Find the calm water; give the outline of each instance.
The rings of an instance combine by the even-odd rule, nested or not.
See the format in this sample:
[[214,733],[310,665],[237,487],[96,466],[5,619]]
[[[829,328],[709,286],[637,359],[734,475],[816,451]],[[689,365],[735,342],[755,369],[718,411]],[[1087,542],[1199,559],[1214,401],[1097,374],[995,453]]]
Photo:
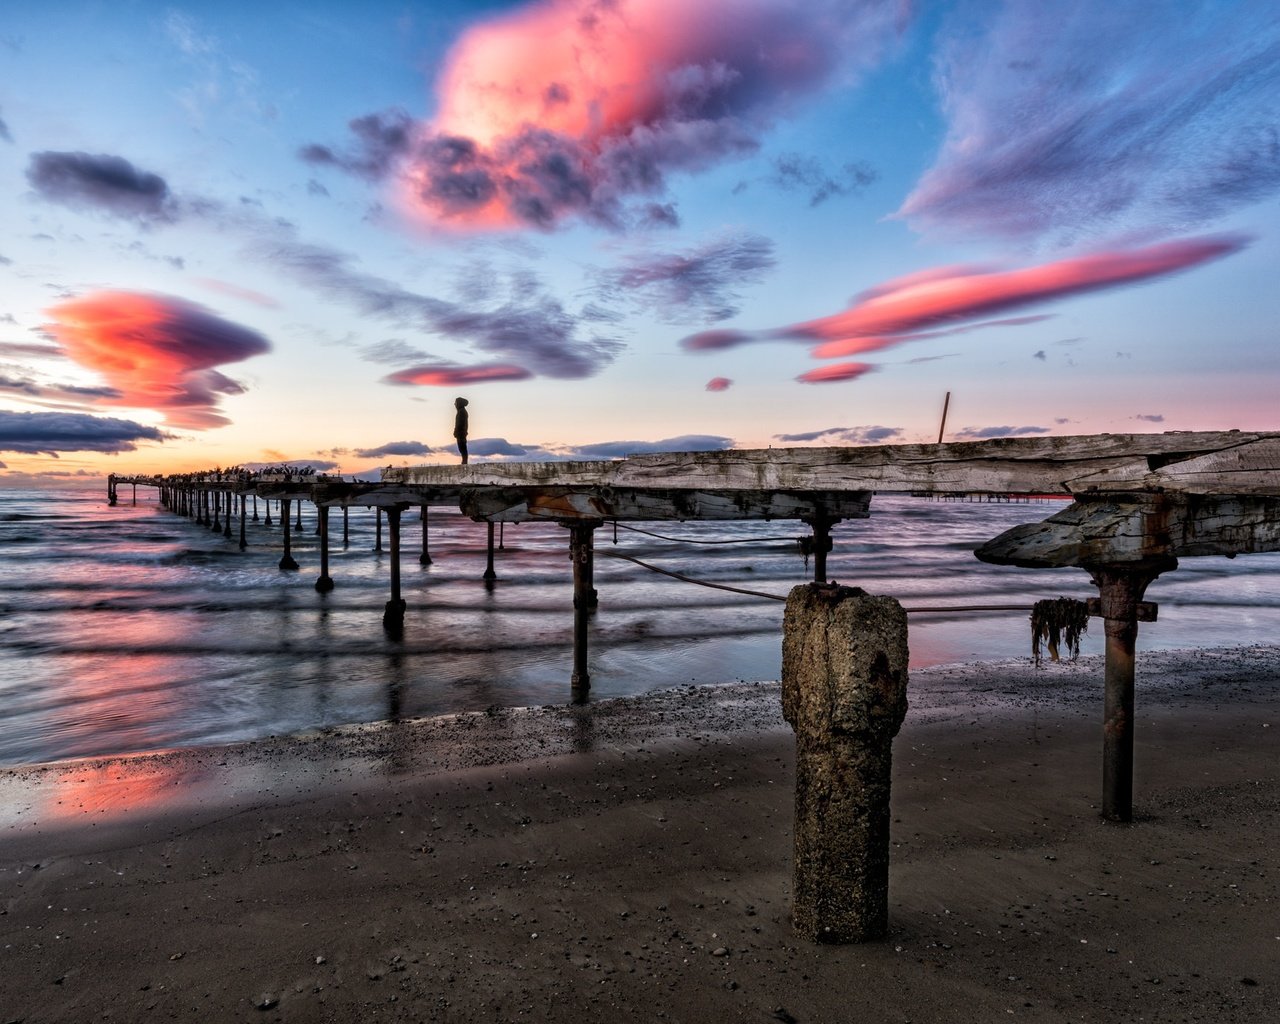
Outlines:
[[[152,490],[140,489],[136,508],[124,487],[120,507],[108,508],[102,493],[0,493],[0,765],[225,742],[344,724],[506,705],[534,705],[567,701],[573,644],[568,531],[552,524],[506,526],[495,587],[483,585],[485,528],[453,514],[433,509],[430,520],[431,566],[418,565],[422,531],[416,510],[405,517],[403,583],[409,609],[401,642],[387,640],[381,625],[389,558],[374,553],[374,513],[351,510],[349,547],[341,548],[342,514],[333,514],[332,594],[317,594],[318,546],[310,505],[294,550],[301,572],[279,572],[279,524],[249,523],[248,550],[157,506]],[[592,695],[602,698],[683,684],[778,678],[782,603],[689,585],[607,556],[619,551],[686,576],[782,595],[809,576],[794,539],[806,531],[799,523],[643,525],[670,541],[625,529],[597,531],[596,584],[602,598],[592,631]],[[971,548],[1012,525],[1052,514],[1059,504],[971,504],[886,497],[875,499],[872,519],[837,526],[829,576],[917,607],[1023,604],[1056,595],[1088,596],[1093,592],[1083,571],[1002,569],[977,563]],[[1190,560],[1152,586],[1147,597],[1160,602],[1160,622],[1141,628],[1140,648],[1226,645],[1272,639],[1280,634],[1280,556]],[[1026,612],[912,614],[912,665],[1029,655]],[[1095,628],[1083,650],[1100,651],[1100,628]]]

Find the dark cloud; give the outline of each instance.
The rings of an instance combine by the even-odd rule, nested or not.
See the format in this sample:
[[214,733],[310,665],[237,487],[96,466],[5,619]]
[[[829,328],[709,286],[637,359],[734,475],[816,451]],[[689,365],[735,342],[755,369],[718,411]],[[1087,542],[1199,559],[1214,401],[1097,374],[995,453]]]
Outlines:
[[1006,437],[1045,434],[1050,433],[1050,428],[1038,426],[991,426],[982,428],[968,427],[954,433],[954,438],[960,440],[980,440]]
[[[349,257],[329,248],[290,241],[264,243],[255,249],[256,256],[336,300],[347,303],[366,316],[376,317],[405,328],[437,334],[504,360],[499,365],[523,371],[525,375],[569,379],[588,378],[610,363],[623,346],[618,340],[594,335],[584,337],[581,319],[573,315],[529,273],[514,279],[509,294],[492,309],[474,309],[405,289],[391,282],[352,270]],[[404,370],[443,370],[449,367],[435,364]]]
[[1042,361],[1047,361],[1047,356],[1044,350],[1042,349],[1037,351],[1033,354],[1032,358]]
[[933,167],[921,179],[898,213],[925,230],[1070,241],[1084,233],[1179,232],[1280,192],[1280,24],[1273,0],[1246,0],[1223,7],[1208,0],[1155,0],[1140,4],[1118,4],[1110,0],[1080,0],[1065,18],[1059,4],[993,4],[977,32],[968,24],[954,34],[939,67],[939,85],[949,123],[946,141]]
[[145,222],[172,221],[176,215],[174,200],[164,179],[155,174],[141,170],[122,157],[74,152],[45,151],[33,154],[26,173],[27,181],[43,199],[72,207],[93,209],[118,217]]
[[1134,418],[1140,421],[1155,423],[1163,423],[1165,418],[1162,414],[1137,414]]
[[376,448],[355,450],[354,455],[360,458],[380,459],[389,456],[399,456],[428,455],[439,450],[420,442],[410,441],[400,441],[398,442],[390,442]]
[[684,435],[657,441],[615,441],[594,443],[575,447],[571,450],[575,457],[590,459],[606,459],[619,458],[631,455],[673,452],[719,451],[732,448],[734,443],[732,438],[713,435]]
[[773,435],[775,439],[787,443],[821,441],[829,443],[868,444],[877,444],[902,435],[902,428],[879,426],[858,426],[856,427],[835,427],[802,433]]
[[716,322],[736,316],[741,290],[758,282],[776,264],[773,241],[759,235],[743,233],[714,240],[681,253],[637,253],[624,258],[619,268],[599,273],[599,290],[605,299],[629,298],[667,322]]
[[724,377],[714,377],[709,380],[705,386],[705,390],[712,392],[722,392],[727,390],[731,387],[733,383],[732,379]]
[[[391,173],[398,161],[409,152],[413,139],[415,122],[405,110],[391,109],[355,118],[347,124],[354,137],[354,144],[344,152],[338,152],[327,146],[316,144],[304,146],[299,152],[299,157],[310,164],[331,166],[370,180],[379,180]],[[319,193],[328,194],[322,185],[318,185]]]
[[527,457],[530,453],[530,448],[526,445],[510,442],[503,438],[477,438],[468,441],[469,453],[482,457],[506,456],[511,457]]
[[141,440],[162,441],[166,437],[160,430],[127,420],[68,413],[42,412],[37,413],[0,411],[0,450],[30,454],[47,454],[57,457],[59,452],[86,451],[110,453],[134,451]]
[[0,118],[0,139],[6,142],[13,143],[13,139],[9,127],[3,118]]

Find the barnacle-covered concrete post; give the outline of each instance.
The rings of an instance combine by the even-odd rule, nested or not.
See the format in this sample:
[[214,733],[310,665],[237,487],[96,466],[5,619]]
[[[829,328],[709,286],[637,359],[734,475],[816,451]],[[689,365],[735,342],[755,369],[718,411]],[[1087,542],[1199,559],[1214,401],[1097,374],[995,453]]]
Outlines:
[[783,712],[796,734],[795,853],[793,891],[793,921],[799,933],[817,942],[857,942],[881,937],[887,932],[890,813],[891,746],[906,713],[908,670],[907,619],[901,605],[892,598],[871,596],[856,588],[812,583],[792,589],[785,608],[783,652]]

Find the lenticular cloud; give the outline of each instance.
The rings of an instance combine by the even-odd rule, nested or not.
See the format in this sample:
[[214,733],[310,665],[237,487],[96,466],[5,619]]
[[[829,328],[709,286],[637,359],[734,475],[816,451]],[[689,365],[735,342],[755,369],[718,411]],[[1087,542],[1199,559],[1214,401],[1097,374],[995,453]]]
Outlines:
[[101,399],[100,404],[154,409],[165,413],[166,421],[177,427],[200,430],[225,425],[229,422],[218,407],[222,396],[243,393],[242,386],[214,368],[270,351],[270,343],[257,332],[217,317],[203,306],[170,296],[120,291],[101,291],[58,304],[48,311],[53,319],[45,327],[72,360],[99,373],[119,395]]
[[661,194],[667,172],[695,170],[756,148],[758,136],[772,114],[788,102],[821,86],[836,72],[872,62],[891,33],[899,4],[882,0],[550,0],[471,27],[453,48],[437,84],[439,112],[407,156],[407,204],[430,222],[466,228],[551,225],[571,213],[608,225],[624,222],[628,198]]

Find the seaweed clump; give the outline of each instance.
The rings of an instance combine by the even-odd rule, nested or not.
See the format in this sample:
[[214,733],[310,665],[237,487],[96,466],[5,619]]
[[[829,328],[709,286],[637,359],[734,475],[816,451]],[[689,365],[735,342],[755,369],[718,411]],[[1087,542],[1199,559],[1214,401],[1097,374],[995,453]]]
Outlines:
[[1043,647],[1047,647],[1051,661],[1060,662],[1060,648],[1065,643],[1071,661],[1079,656],[1080,639],[1088,630],[1088,607],[1085,601],[1063,597],[1036,601],[1030,614],[1033,658],[1037,667],[1041,664]]

